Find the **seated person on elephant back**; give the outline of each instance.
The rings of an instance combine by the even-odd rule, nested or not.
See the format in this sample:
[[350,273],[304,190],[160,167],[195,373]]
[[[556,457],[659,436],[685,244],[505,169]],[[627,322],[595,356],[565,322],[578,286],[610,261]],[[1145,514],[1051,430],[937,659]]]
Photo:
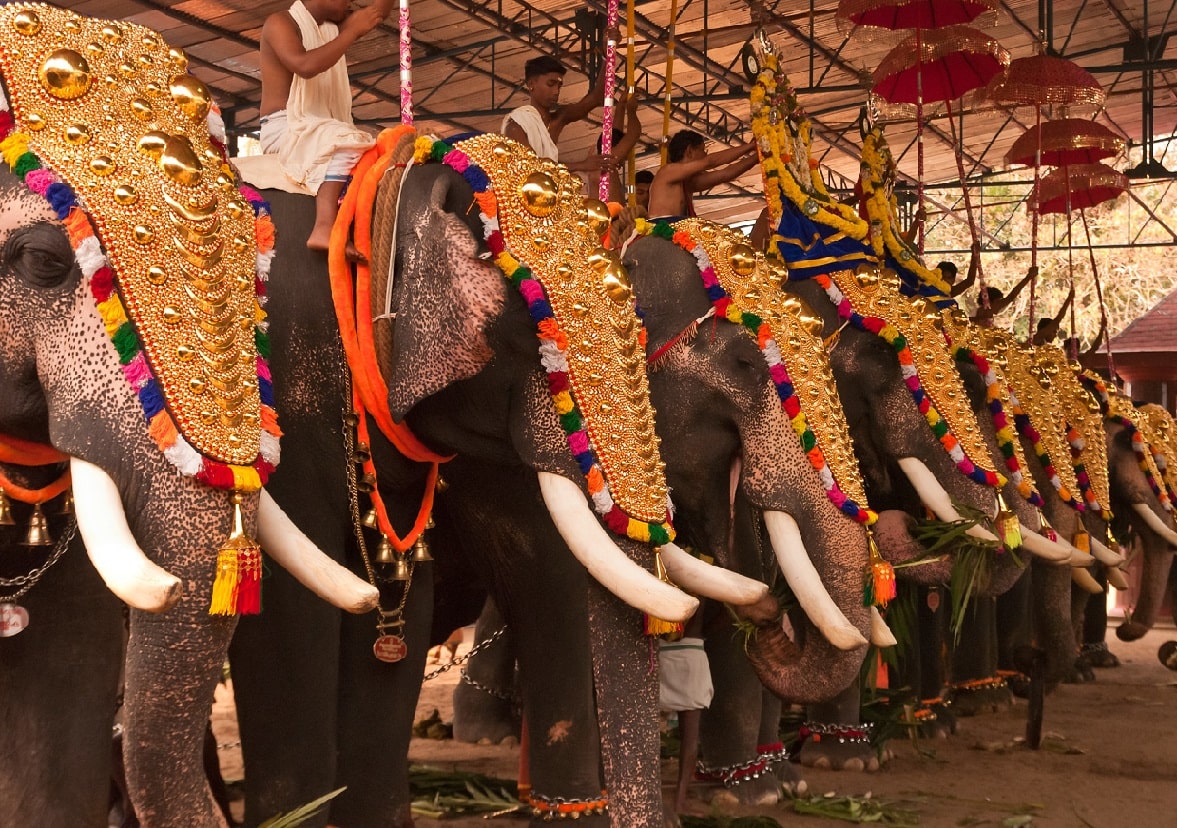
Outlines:
[[306,245],[309,249],[327,251],[341,192],[361,154],[376,143],[374,137],[354,125],[351,112],[351,94],[345,52],[358,38],[375,28],[391,12],[392,0],[376,0],[371,6],[348,13],[349,0],[296,0],[287,11],[271,13],[263,27],[260,41],[262,85],[260,144],[264,153],[278,155],[284,174],[316,195],[316,221]]
[[688,130],[681,130],[671,138],[668,147],[668,163],[656,173],[650,191],[649,214],[669,222],[696,215],[693,203],[693,194],[733,180],[759,163],[755,141],[749,141],[736,147],[712,153],[706,152],[706,139],[701,134]]

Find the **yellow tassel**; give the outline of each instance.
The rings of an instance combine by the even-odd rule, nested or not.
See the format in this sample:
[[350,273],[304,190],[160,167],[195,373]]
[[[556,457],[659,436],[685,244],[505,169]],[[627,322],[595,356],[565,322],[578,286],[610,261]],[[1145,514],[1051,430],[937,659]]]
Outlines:
[[233,529],[218,551],[216,576],[213,584],[209,612],[212,615],[258,614],[260,609],[261,551],[259,544],[244,531],[241,505],[243,496],[236,490],[232,496],[233,510]]
[[1088,533],[1085,529],[1081,528],[1076,531],[1071,544],[1077,549],[1085,553],[1090,553],[1090,538]]
[[864,606],[875,606],[883,608],[897,595],[897,588],[894,570],[891,564],[883,559],[872,533],[868,530],[868,539],[869,561],[866,575],[864,591]]
[[[684,628],[682,622],[669,622],[647,614],[644,623],[644,631],[646,635],[666,637],[669,641],[681,638]],[[656,548],[655,553],[655,573],[657,578],[664,583],[671,584],[671,582],[660,554],[660,548]]]
[[996,491],[998,511],[995,521],[998,534],[1002,541],[1004,547],[1009,550],[1016,549],[1022,545],[1020,525],[1016,515],[1009,509],[1000,491]]

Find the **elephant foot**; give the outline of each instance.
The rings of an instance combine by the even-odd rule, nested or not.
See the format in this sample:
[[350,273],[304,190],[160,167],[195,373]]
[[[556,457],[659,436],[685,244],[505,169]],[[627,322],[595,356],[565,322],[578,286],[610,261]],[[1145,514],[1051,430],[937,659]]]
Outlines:
[[[719,767],[708,766],[700,761],[695,774],[696,781],[720,783],[723,787],[713,792],[709,800],[713,804],[720,806],[731,805],[773,805],[780,801],[782,788],[785,783],[777,777],[783,767],[788,765],[787,752],[781,742],[772,745],[758,746],[758,754],[753,758],[745,762]],[[794,785],[804,783],[798,778],[788,780]]]
[[796,764],[789,761],[778,763],[775,770],[776,779],[787,796],[793,797],[806,795],[809,789],[807,781],[803,777]]
[[454,689],[453,738],[458,741],[487,745],[499,745],[518,744],[521,724],[512,703],[502,696],[472,682],[464,673],[462,680]]
[[1120,661],[1116,655],[1110,652],[1105,641],[1101,641],[1082,645],[1081,654],[1092,667],[1098,669],[1120,667]]
[[1158,658],[1163,665],[1171,670],[1177,671],[1177,641],[1170,640],[1163,643],[1158,650]]
[[999,676],[971,680],[952,685],[952,701],[955,714],[960,717],[970,717],[982,714],[1003,712],[1013,706],[1013,694],[1006,679]]
[[[802,766],[826,770],[841,770],[853,772],[876,772],[881,766],[881,756],[871,743],[870,726],[865,724],[843,725],[815,722],[807,722],[801,727],[800,738],[804,740],[799,753],[799,760]],[[884,752],[882,759],[889,758],[889,753]]]
[[1081,654],[1074,661],[1070,669],[1065,672],[1062,678],[1062,682],[1068,684],[1080,684],[1093,682],[1096,678],[1092,663],[1086,654]]
[[921,701],[919,707],[915,710],[914,715],[920,737],[932,739],[946,739],[957,732],[957,717],[951,709],[952,705],[951,700],[936,698]]

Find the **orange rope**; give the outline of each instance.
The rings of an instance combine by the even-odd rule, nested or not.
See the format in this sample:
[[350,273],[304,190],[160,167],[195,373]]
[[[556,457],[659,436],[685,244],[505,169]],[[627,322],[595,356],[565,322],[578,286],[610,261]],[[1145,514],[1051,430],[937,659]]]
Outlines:
[[[415,437],[407,425],[394,422],[387,404],[388,391],[374,359],[364,359],[365,350],[371,355],[374,351],[374,345],[361,346],[362,324],[357,324],[357,310],[351,288],[352,274],[346,258],[346,247],[352,226],[356,219],[360,191],[366,189],[362,184],[350,188],[342,203],[331,234],[328,261],[332,293],[347,360],[366,410],[371,413],[380,429],[403,455],[414,461],[440,463],[452,459],[431,451]],[[353,181],[362,181],[377,162],[378,147],[370,150],[361,158],[353,172]],[[365,264],[357,268],[364,277],[370,272]],[[371,334],[371,322],[369,318],[366,329],[369,338]],[[362,242],[364,238],[360,232],[356,242]],[[369,314],[365,308],[363,316]]]
[[[395,422],[388,407],[388,390],[376,359],[370,299],[371,273],[367,261],[355,264],[354,293],[352,269],[345,256],[348,239],[353,235],[356,248],[367,260],[371,254],[371,220],[377,189],[391,161],[393,151],[403,135],[416,132],[412,126],[401,125],[381,132],[374,147],[364,154],[353,171],[352,184],[344,198],[331,233],[328,255],[328,264],[332,296],[347,360],[352,376],[353,408],[358,418],[357,441],[370,444],[367,415],[371,414],[380,430],[407,459],[429,464],[424,494],[412,530],[402,538],[393,530],[384,501],[375,487],[370,494],[380,530],[398,552],[407,552],[425,529],[432,511],[440,463],[452,459],[430,450],[416,438],[407,424]],[[370,456],[363,464],[364,471],[377,478],[375,466]]]
[[[64,462],[69,459],[68,455],[62,453],[48,445],[27,441],[17,438],[0,435],[0,462],[24,466],[40,466]],[[71,481],[70,471],[67,469],[61,476],[47,486],[37,489],[29,489],[16,484],[0,470],[0,491],[18,501],[29,504],[35,504],[45,502],[57,496],[70,487]]]

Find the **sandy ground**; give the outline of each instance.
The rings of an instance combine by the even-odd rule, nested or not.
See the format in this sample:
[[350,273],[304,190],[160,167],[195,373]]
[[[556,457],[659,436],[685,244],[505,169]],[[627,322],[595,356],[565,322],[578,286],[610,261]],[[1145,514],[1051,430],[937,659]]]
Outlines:
[[[1140,641],[1128,645],[1109,635],[1109,646],[1122,660],[1119,668],[1098,671],[1096,683],[1062,686],[1046,699],[1043,749],[1032,752],[1020,744],[1025,728],[1026,704],[1020,700],[1008,712],[962,720],[957,734],[947,739],[892,742],[893,759],[878,773],[844,773],[803,769],[810,794],[871,795],[917,813],[920,826],[1060,826],[1082,828],[1147,828],[1177,825],[1177,763],[1168,748],[1177,744],[1177,674],[1161,666],[1155,653],[1162,642],[1177,638],[1177,631],[1168,626],[1154,631]],[[517,748],[415,739],[410,751],[413,762],[513,778],[518,767]],[[230,689],[220,688],[213,719],[226,779],[236,780],[242,776]],[[451,695],[459,670],[451,670],[424,685],[417,718],[427,717],[436,706],[447,721],[451,718]],[[776,806],[738,811],[771,815],[787,826],[835,826],[829,818],[796,815],[787,801]],[[709,814],[708,791],[701,785],[696,787],[689,810],[697,814]],[[488,824],[483,818],[448,819],[444,824],[462,828]],[[664,761],[664,778],[667,789],[676,775],[676,761]],[[523,820],[506,816],[497,821],[523,825]],[[434,822],[418,818],[419,826]]]

